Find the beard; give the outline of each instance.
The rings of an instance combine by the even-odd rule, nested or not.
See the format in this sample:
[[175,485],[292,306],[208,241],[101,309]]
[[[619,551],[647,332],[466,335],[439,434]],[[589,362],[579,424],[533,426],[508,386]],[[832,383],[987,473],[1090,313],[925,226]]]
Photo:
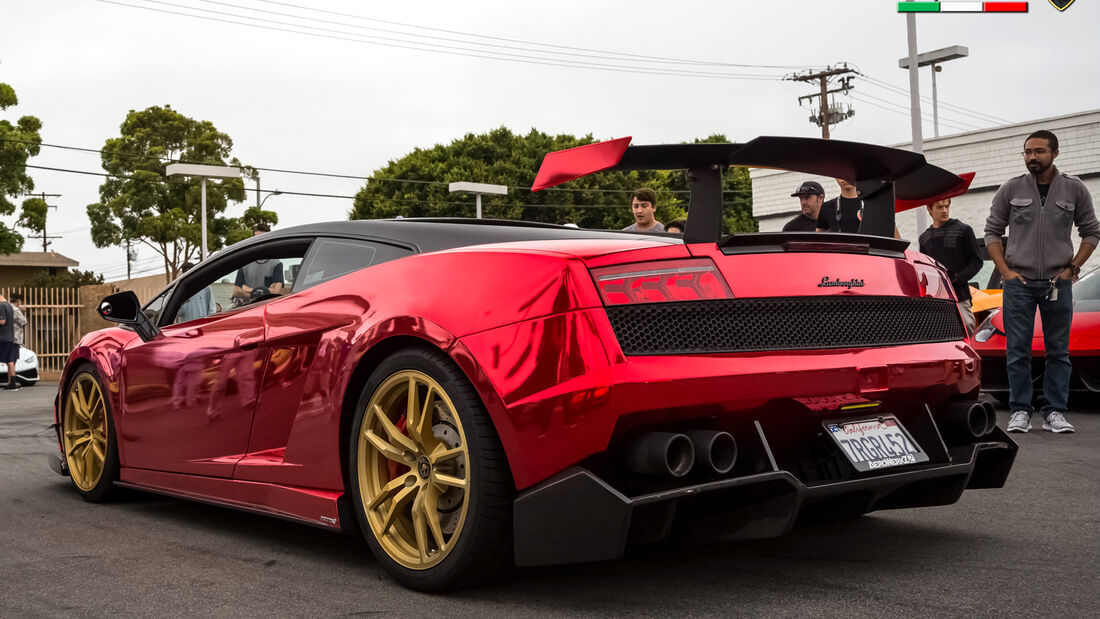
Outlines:
[[1027,169],[1033,174],[1038,175],[1043,173],[1049,169],[1052,165],[1052,162],[1048,163],[1044,166],[1039,160],[1034,160],[1027,163]]

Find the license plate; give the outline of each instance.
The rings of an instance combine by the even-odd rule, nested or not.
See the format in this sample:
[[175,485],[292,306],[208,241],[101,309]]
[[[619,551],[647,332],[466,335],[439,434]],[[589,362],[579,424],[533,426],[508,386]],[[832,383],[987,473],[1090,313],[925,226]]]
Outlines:
[[896,418],[889,415],[872,419],[839,423],[825,423],[826,430],[852,464],[858,471],[863,472],[929,461],[928,456],[912,438]]

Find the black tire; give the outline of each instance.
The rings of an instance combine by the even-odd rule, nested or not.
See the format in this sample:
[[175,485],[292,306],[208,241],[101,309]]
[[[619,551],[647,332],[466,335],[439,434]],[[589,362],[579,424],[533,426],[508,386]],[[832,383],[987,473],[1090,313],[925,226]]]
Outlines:
[[[400,350],[384,360],[369,377],[357,404],[349,439],[349,488],[358,522],[371,551],[383,567],[400,583],[421,591],[439,592],[495,580],[507,574],[513,566],[512,511],[515,490],[508,464],[492,421],[472,384],[445,354],[427,346]],[[415,388],[417,408],[430,412],[431,425],[420,424],[418,432],[402,398]],[[403,463],[393,450],[388,457],[377,444],[377,438],[393,429],[400,435],[384,439],[387,446],[402,450]],[[464,482],[461,489],[436,483],[436,476]],[[428,459],[429,454],[463,452],[438,461]],[[389,429],[377,412],[385,409],[383,416],[395,425]],[[433,397],[431,407],[418,399]],[[431,396],[437,385],[444,395]],[[414,452],[407,441],[418,441]],[[368,511],[367,500],[377,503]],[[401,383],[408,385],[401,396]],[[454,525],[449,534],[445,525]]]
[[[62,449],[74,488],[85,500],[96,503],[109,501],[118,496],[119,491],[114,482],[118,480],[119,464],[117,441],[110,402],[106,396],[107,392],[94,367],[90,365],[83,365],[67,384],[63,401],[61,423]],[[81,443],[82,438],[68,435],[83,426],[88,426],[88,441]],[[77,409],[88,408],[87,415],[79,415]],[[88,467],[91,460],[99,461],[98,467]],[[94,431],[101,423],[103,428],[100,432]],[[85,398],[86,403],[82,408],[80,398]],[[102,452],[102,458],[97,457]]]

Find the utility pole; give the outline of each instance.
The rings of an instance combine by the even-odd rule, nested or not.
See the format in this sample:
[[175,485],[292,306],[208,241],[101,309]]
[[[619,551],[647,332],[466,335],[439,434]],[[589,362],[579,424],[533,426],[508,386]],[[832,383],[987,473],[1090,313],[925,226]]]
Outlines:
[[131,262],[136,258],[136,253],[131,248],[131,242],[129,238],[125,238],[125,243],[127,266],[127,280],[131,280]]
[[[839,92],[847,93],[852,87],[851,80],[857,72],[844,63],[838,67],[827,67],[822,71],[815,72],[809,71],[803,74],[793,74],[784,78],[788,80],[809,83],[817,82],[821,92],[798,97],[800,104],[805,100],[811,100],[815,97],[819,98],[819,112],[810,117],[809,121],[822,127],[822,136],[825,140],[830,138],[829,127],[855,115],[853,109],[844,110],[831,109],[828,95]],[[839,87],[830,90],[829,85],[832,80],[839,77]]]
[[[48,252],[49,239],[62,238],[62,236],[58,235],[51,236],[47,234],[46,227],[46,222],[47,218],[44,215],[43,220],[43,228],[41,236],[35,235],[28,235],[29,238],[41,238],[43,245],[43,253]],[[44,203],[47,198],[57,198],[61,197],[61,194],[52,194],[40,193],[38,194],[27,194],[28,196],[40,198]],[[47,205],[47,214],[49,208],[57,208],[56,205]]]

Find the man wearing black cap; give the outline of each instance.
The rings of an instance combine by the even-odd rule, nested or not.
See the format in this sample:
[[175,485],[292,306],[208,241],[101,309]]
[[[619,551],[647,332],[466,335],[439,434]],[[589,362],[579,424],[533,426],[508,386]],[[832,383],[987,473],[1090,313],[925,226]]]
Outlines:
[[815,181],[805,181],[800,186],[791,196],[800,198],[801,213],[785,224],[782,231],[787,232],[812,232],[816,230],[820,209],[822,205],[824,193],[823,187]]

